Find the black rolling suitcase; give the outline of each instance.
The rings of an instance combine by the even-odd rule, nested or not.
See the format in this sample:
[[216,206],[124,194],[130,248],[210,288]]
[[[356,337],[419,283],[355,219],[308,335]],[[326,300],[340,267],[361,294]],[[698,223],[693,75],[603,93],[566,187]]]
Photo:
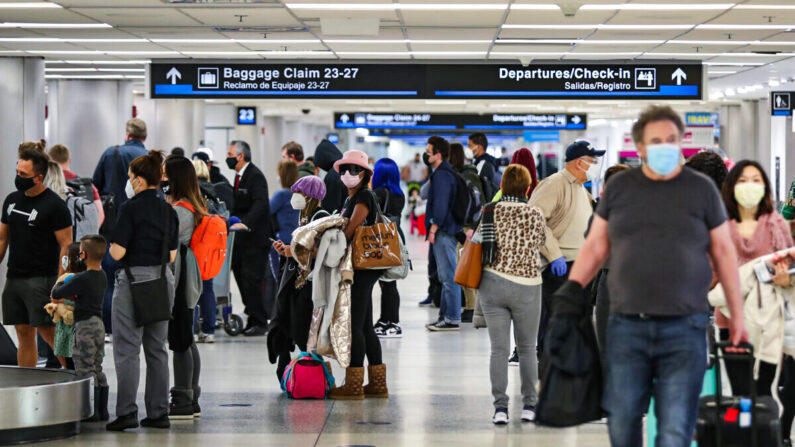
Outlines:
[[0,365],[11,366],[17,366],[17,348],[13,341],[8,334],[4,327],[0,324]]
[[[740,410],[740,396],[720,397],[720,406],[716,405],[716,397],[722,395],[721,373],[719,366],[716,370],[716,396],[703,396],[700,400],[696,434],[698,447],[776,447],[783,446],[778,405],[771,396],[757,396],[755,383],[751,383],[751,426],[746,428],[739,427],[739,416],[733,423],[726,420],[727,411]],[[724,349],[732,345],[726,342],[717,343],[712,354],[716,360],[720,357],[747,360],[751,371],[754,365],[753,349],[752,345],[742,345],[743,353],[724,353]],[[753,382],[753,374],[749,375]]]

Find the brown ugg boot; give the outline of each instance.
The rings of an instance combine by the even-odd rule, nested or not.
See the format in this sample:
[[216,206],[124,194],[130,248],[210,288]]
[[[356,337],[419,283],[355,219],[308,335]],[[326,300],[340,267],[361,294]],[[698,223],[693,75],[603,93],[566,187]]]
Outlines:
[[364,391],[362,386],[364,378],[364,367],[350,367],[346,369],[346,376],[344,385],[330,390],[328,397],[335,400],[360,400],[364,399]]
[[364,386],[364,393],[366,398],[387,398],[389,397],[386,378],[386,364],[379,364],[381,365],[368,366],[368,371],[369,381],[368,385]]

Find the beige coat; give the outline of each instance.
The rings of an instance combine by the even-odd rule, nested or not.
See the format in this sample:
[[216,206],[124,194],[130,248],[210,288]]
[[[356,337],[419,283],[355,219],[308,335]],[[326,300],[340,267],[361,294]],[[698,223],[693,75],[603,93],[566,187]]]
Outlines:
[[[795,302],[795,287],[783,288],[772,283],[763,283],[759,282],[754,271],[754,266],[758,259],[742,265],[739,270],[741,285],[741,292],[744,299],[744,318],[750,342],[755,348],[755,358],[771,364],[780,364],[783,354],[791,355],[795,354],[784,348],[784,304],[788,301],[791,307]],[[719,283],[709,294],[708,298],[711,305],[719,308],[724,315],[729,316],[729,312],[726,306],[726,300],[722,287]]]

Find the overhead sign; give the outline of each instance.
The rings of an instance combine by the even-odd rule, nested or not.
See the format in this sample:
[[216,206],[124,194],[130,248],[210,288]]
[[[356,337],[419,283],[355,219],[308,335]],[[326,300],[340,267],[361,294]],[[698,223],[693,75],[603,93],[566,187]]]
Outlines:
[[524,131],[523,134],[523,139],[527,142],[560,142],[560,131]]
[[586,129],[587,123],[587,114],[507,114],[503,113],[483,114],[441,114],[419,113],[383,113],[345,112],[335,114],[335,128],[399,129],[416,130],[468,130],[475,131],[498,130],[579,130]]
[[238,107],[237,110],[238,114],[237,125],[256,125],[256,107]]
[[685,113],[685,123],[687,127],[714,127],[717,116],[717,114],[709,113]]
[[149,92],[152,98],[418,98],[573,99],[702,99],[702,65],[691,63],[622,63],[570,62],[535,64],[524,66],[516,64],[328,64],[311,62],[286,64],[235,61],[191,63],[179,62],[154,62],[148,65]]
[[795,97],[795,92],[785,92],[780,91],[776,92],[771,92],[771,114],[775,116],[791,116],[795,108],[792,101]]

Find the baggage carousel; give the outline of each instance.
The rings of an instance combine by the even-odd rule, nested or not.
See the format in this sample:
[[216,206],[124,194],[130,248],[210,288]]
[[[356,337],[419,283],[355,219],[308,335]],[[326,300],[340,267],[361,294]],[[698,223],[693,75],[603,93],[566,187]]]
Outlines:
[[69,371],[34,368],[0,367],[0,445],[15,444],[69,437],[79,433],[81,420],[92,415],[90,400],[90,379],[79,379]]

